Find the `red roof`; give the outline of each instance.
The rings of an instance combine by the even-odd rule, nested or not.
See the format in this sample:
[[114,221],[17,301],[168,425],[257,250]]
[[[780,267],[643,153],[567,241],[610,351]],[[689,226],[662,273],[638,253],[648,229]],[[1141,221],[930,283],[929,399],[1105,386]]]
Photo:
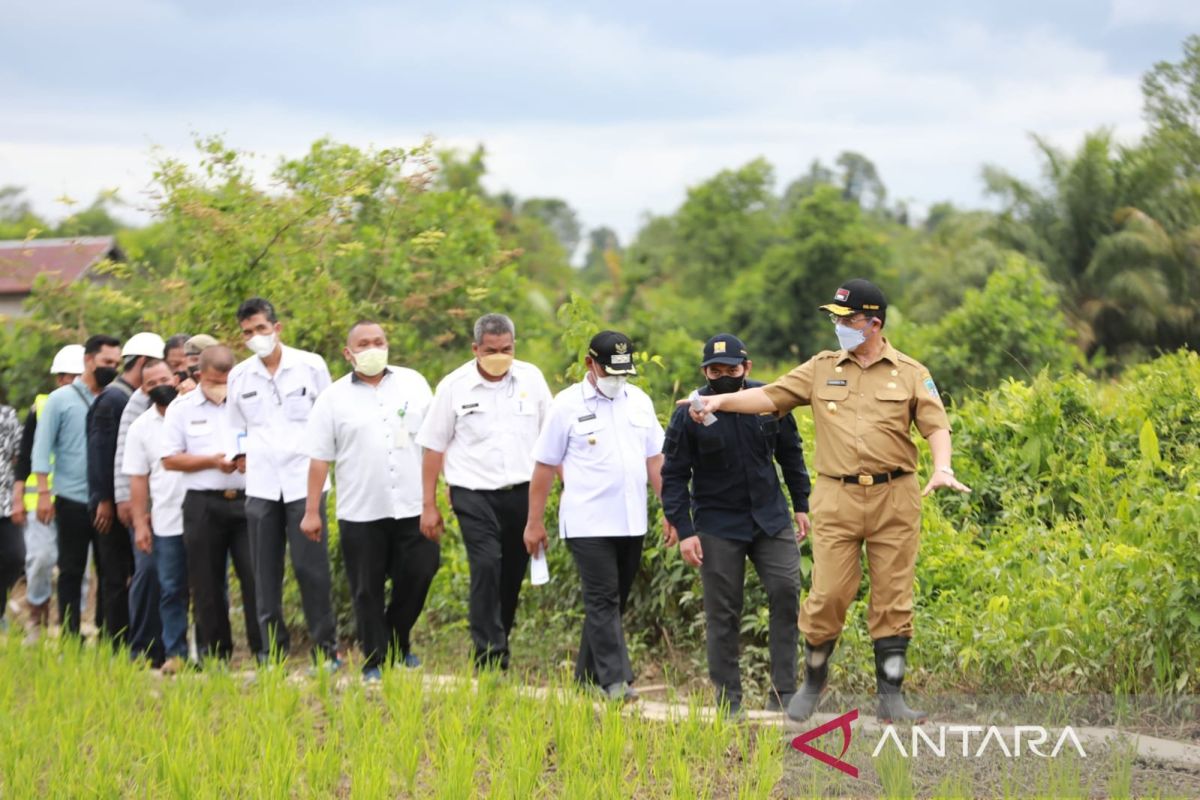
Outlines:
[[121,255],[114,237],[107,236],[54,239],[10,240],[0,242],[0,295],[29,294],[36,276],[43,273],[57,274],[63,282],[70,283],[78,279],[91,267],[106,258],[120,259]]

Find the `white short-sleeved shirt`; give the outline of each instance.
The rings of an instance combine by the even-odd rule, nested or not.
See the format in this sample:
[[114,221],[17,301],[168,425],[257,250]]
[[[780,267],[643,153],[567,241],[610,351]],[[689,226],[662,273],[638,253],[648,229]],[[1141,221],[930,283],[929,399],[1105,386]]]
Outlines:
[[662,453],[664,434],[649,397],[638,387],[628,383],[623,394],[611,400],[600,394],[591,382],[586,380],[564,390],[554,398],[548,418],[535,447],[534,456],[537,461],[552,466],[562,465],[564,486],[559,505],[559,533],[564,538],[644,535],[648,528],[647,505],[647,459]]
[[449,374],[438,384],[432,406],[417,437],[417,443],[422,447],[445,454],[444,473],[448,485],[477,490],[494,490],[530,481],[534,467],[533,448],[546,417],[552,398],[544,377],[537,366],[514,359],[506,377],[498,382],[488,381],[480,374],[474,359]]
[[336,515],[339,520],[366,522],[387,518],[400,519],[419,516],[422,508],[421,449],[414,440],[432,400],[432,392],[425,378],[413,369],[391,366],[377,386],[372,386],[352,373],[333,383],[318,399],[312,410],[303,440],[306,456],[320,461],[335,462],[336,498]]
[[[204,395],[201,387],[175,400],[168,408],[164,421],[164,439],[161,457],[179,454],[208,455],[219,453],[227,456],[231,453],[235,438],[228,422],[227,403],[215,404]],[[236,490],[245,488],[245,476],[237,471],[227,474],[215,468],[192,472],[182,472],[184,490]]]
[[308,458],[303,451],[302,439],[312,407],[318,397],[332,382],[325,360],[317,354],[281,345],[281,361],[273,377],[260,358],[256,355],[236,365],[229,375],[228,408],[231,427],[235,432],[245,430],[246,474],[246,494],[251,497],[288,502],[305,499],[307,491]]
[[182,472],[165,469],[162,465],[161,457],[165,444],[165,417],[153,405],[131,423],[126,434],[121,472],[127,476],[149,476],[149,487],[151,506],[151,529],[154,534],[162,537],[181,536],[183,532],[182,506],[185,493]]

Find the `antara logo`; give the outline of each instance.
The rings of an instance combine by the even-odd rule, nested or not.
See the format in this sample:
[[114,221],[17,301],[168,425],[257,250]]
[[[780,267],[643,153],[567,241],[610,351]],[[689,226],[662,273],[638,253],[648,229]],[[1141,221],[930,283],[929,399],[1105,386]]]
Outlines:
[[[791,744],[793,748],[857,779],[860,771],[854,766],[842,760],[850,745],[852,737],[852,730],[849,724],[858,719],[859,713],[857,708],[805,733],[792,740]],[[809,745],[808,742],[836,729],[841,729],[843,738],[843,744],[840,755],[836,758]]]
[[[1006,758],[1018,758],[1024,753],[1042,758],[1057,758],[1068,744],[1082,759],[1088,757],[1077,735],[1070,726],[1064,727],[1056,739],[1052,740],[1050,731],[1042,726],[1017,725],[1008,732],[996,726],[950,725],[929,730],[913,725],[907,749],[895,726],[887,724],[870,758],[877,758],[888,743],[905,759],[928,754],[942,759],[960,749],[963,758],[982,758],[990,752]],[[859,769],[843,760],[852,740],[851,723],[858,719],[859,711],[855,709],[792,739],[792,748],[855,778],[859,777]],[[835,757],[812,746],[810,742],[834,730],[842,731],[842,751]],[[1041,750],[1052,741],[1053,746],[1049,753]]]

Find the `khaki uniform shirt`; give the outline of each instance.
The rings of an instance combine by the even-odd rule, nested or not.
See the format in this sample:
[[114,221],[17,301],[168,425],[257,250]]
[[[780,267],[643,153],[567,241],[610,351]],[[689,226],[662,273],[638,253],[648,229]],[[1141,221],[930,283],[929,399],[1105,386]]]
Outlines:
[[910,433],[913,422],[924,437],[951,426],[931,374],[922,364],[898,351],[886,340],[882,358],[864,370],[847,350],[821,352],[763,389],[782,415],[801,405],[812,405],[815,428],[815,469],[820,475],[837,477],[898,471],[916,472],[918,453]]

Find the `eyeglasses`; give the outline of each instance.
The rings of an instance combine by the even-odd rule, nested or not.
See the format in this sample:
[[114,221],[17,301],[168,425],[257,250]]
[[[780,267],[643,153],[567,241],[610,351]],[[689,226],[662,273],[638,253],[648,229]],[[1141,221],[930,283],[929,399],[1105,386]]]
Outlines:
[[845,317],[830,313],[829,316],[830,322],[836,325],[842,325],[849,326],[861,321],[870,319],[870,317],[863,315],[854,315]]

